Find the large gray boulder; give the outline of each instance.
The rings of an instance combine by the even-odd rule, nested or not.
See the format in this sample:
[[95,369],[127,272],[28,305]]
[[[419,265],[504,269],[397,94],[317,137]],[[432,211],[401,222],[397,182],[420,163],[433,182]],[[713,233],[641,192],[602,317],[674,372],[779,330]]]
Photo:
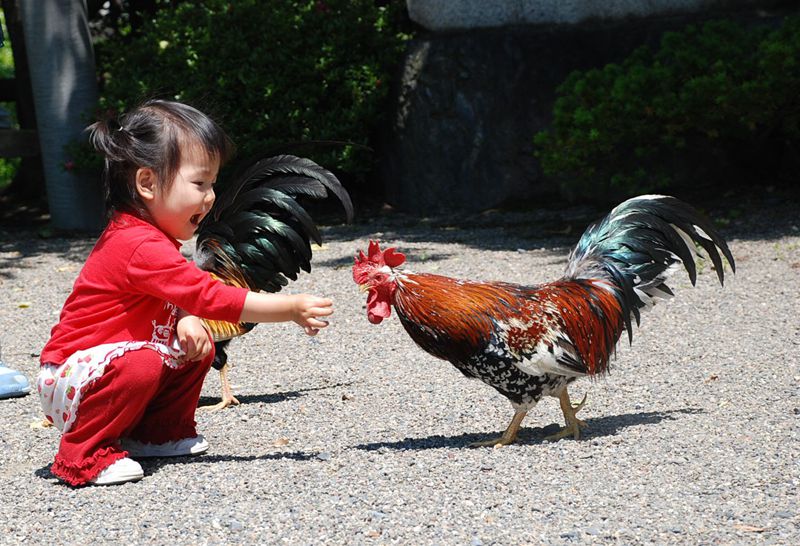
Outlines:
[[424,214],[454,211],[479,211],[512,201],[546,196],[554,191],[543,179],[533,151],[533,135],[548,126],[557,86],[571,70],[601,65],[626,53],[648,36],[648,30],[609,28],[590,30],[530,27],[516,27],[428,35],[417,40],[409,50],[397,99],[397,110],[384,153],[383,177],[387,202],[402,210]]
[[[412,213],[473,212],[529,200],[546,202],[557,193],[557,188],[543,178],[534,153],[533,136],[551,122],[556,88],[572,70],[586,69],[620,61],[642,44],[656,45],[664,31],[680,29],[690,22],[700,22],[721,14],[706,13],[701,16],[691,15],[585,23],[581,25],[531,25],[446,32],[423,32],[410,47],[403,69],[396,100],[396,112],[383,144],[381,172],[387,202],[396,208]],[[764,14],[739,11],[730,15],[749,21],[755,21]]]
[[496,27],[525,24],[575,24],[594,19],[617,20],[632,17],[642,18],[659,15],[698,12],[709,9],[756,6],[764,6],[777,3],[769,0],[553,0],[506,0],[498,1],[476,0],[407,0],[409,15],[416,22],[429,30],[445,30]]

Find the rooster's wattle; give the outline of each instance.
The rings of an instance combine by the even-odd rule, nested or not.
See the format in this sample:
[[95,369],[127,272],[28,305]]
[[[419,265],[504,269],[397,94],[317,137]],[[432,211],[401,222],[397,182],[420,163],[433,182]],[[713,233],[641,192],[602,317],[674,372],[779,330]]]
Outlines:
[[536,286],[523,286],[499,282],[474,282],[430,274],[416,274],[404,268],[405,256],[391,247],[383,251],[371,240],[367,255],[359,251],[352,271],[355,282],[368,292],[367,309],[369,321],[376,324],[389,316],[393,305],[406,331],[421,348],[434,356],[449,361],[467,377],[480,379],[510,400],[514,408],[513,420],[501,437],[478,445],[506,445],[514,441],[526,413],[544,396],[558,397],[567,426],[549,440],[572,435],[577,439],[584,423],[575,416],[583,404],[572,405],[566,387],[578,377],[599,375],[608,371],[610,355],[624,330],[632,341],[632,322],[639,324],[641,313],[657,301],[674,295],[665,281],[683,265],[693,285],[696,281],[696,245],[700,246],[712,261],[721,284],[725,278],[721,253],[735,272],[734,260],[726,244],[709,221],[690,206],[672,197],[649,195],[629,199],[613,209],[609,215],[588,227],[569,256],[566,274],[557,281]]

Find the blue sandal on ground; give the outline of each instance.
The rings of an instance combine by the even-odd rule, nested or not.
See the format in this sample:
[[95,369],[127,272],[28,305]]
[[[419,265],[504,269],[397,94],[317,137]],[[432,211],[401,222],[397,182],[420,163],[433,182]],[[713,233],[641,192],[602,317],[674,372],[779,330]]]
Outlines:
[[0,399],[15,397],[24,396],[31,392],[31,388],[28,379],[22,373],[8,367],[0,362]]

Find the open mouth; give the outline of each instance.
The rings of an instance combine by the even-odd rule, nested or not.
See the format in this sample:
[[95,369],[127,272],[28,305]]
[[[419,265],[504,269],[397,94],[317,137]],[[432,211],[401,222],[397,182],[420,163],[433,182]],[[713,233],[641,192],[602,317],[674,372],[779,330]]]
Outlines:
[[190,223],[195,226],[198,226],[202,218],[202,214],[194,214],[190,219]]

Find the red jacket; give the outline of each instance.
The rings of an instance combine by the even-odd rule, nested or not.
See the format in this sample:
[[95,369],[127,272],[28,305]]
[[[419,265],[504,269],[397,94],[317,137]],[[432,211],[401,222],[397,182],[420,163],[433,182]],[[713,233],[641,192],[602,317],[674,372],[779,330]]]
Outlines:
[[40,363],[62,364],[73,352],[103,344],[124,341],[154,341],[169,345],[174,334],[176,315],[179,308],[198,317],[233,322],[239,321],[248,290],[224,285],[185,259],[179,251],[180,243],[145,221],[134,216],[122,213],[115,216],[100,237],[84,265],[62,310],[59,322],[51,331],[51,337],[41,353]]

